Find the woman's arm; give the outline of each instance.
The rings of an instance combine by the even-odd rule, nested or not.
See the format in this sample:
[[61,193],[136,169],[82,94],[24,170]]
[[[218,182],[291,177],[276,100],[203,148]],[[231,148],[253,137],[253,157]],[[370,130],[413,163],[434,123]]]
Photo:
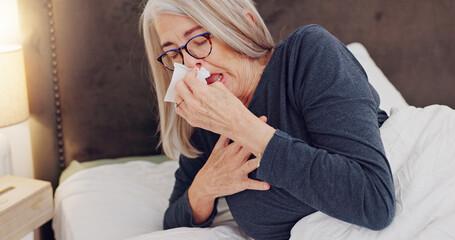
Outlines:
[[[395,211],[395,201],[393,179],[383,146],[378,125],[378,97],[367,81],[366,75],[358,63],[340,42],[319,26],[305,29],[312,32],[299,35],[301,39],[293,39],[301,44],[292,51],[307,55],[306,62],[298,62],[294,76],[302,76],[302,79],[293,79],[292,85],[296,99],[282,101],[289,105],[291,101],[295,101],[302,117],[302,126],[307,130],[309,137],[307,142],[292,136],[293,132],[287,133],[277,130],[268,143],[263,155],[257,177],[277,187],[285,189],[306,204],[335,218],[372,229],[378,230],[384,228],[392,221]],[[254,139],[256,133],[250,128],[245,127],[237,130],[246,139]],[[256,139],[255,146],[261,146]]]
[[194,178],[199,170],[201,169],[204,164],[203,157],[193,159],[189,159],[182,155],[181,154],[179,162],[180,166],[175,173],[175,181],[174,188],[169,201],[169,206],[165,213],[163,224],[164,229],[168,229],[178,227],[209,227],[216,214],[216,200],[210,205],[206,205],[210,212],[208,217],[203,221],[196,221],[189,202],[188,191]]
[[338,219],[375,230],[383,229],[391,223],[395,210],[395,198],[392,177],[385,156],[368,147],[358,145],[354,139],[343,139],[340,135],[327,142],[340,145],[344,148],[353,150],[357,149],[358,153],[352,154],[346,152],[331,152],[319,147],[314,147],[281,131],[277,131],[267,147],[257,174],[258,179],[269,182],[273,186],[285,189],[306,204],[318,210]]

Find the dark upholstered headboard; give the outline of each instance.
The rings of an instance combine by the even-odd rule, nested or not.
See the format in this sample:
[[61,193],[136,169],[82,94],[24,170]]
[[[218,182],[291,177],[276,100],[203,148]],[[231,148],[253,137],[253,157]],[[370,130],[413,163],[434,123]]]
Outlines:
[[159,138],[156,133],[157,113],[147,77],[146,59],[143,41],[138,31],[138,23],[140,12],[140,1],[123,0],[81,1],[61,0],[57,1],[45,0],[19,0],[19,7],[30,102],[32,146],[36,177],[51,181],[56,185],[60,171],[72,160],[86,161],[95,159],[139,155],[149,155],[161,153],[156,148]]
[[[81,161],[124,156],[160,154],[156,147],[159,138],[155,133],[157,122],[157,110],[151,93],[143,42],[138,32],[138,22],[142,0],[58,0],[19,0],[19,6],[30,101],[32,146],[36,178],[52,181],[55,186],[61,170],[73,159]],[[455,107],[455,29],[452,25],[455,21],[455,2],[451,0],[411,0],[397,1],[393,0],[347,1],[329,0],[256,0],[257,6],[278,43],[296,28],[302,25],[313,23],[321,24],[346,44],[355,41],[363,43],[384,73],[401,92],[409,104],[420,107],[436,103]]]

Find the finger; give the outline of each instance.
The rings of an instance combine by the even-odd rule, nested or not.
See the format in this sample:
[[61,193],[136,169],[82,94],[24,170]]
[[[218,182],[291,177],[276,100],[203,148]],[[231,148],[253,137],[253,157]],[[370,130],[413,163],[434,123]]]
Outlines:
[[186,101],[180,98],[182,100],[178,100],[177,98],[175,99],[179,101],[177,102],[176,102],[174,106],[175,106],[174,109],[175,113],[186,120],[188,123],[188,115],[184,109],[183,106],[185,102]]
[[238,151],[238,156],[244,161],[245,161],[253,154],[245,148],[243,147],[242,146],[239,152]]
[[223,83],[219,82],[215,82],[207,86],[214,88],[216,88],[220,90],[225,91],[225,90],[229,91]]
[[265,182],[260,181],[251,179],[249,179],[243,182],[243,186],[245,189],[256,190],[269,190],[271,185]]
[[229,141],[230,139],[222,135],[221,134],[217,142],[214,147],[213,151],[218,150],[221,148],[226,147],[229,143]]
[[198,72],[196,68],[194,68],[189,72],[187,73],[183,79],[183,80],[190,90],[199,89],[206,87],[206,84],[197,79],[197,74]]
[[179,98],[184,100],[188,102],[188,101],[192,101],[194,98],[193,94],[190,89],[183,80],[181,80],[177,82],[174,87],[175,91],[176,91]]
[[267,123],[267,119],[268,120],[266,116],[262,116],[258,118],[263,121],[265,123]]
[[257,169],[259,166],[260,159],[259,158],[255,158],[250,160],[249,160],[244,163],[241,170],[243,174],[248,174],[253,171]]
[[176,104],[182,101],[184,99],[182,98],[177,94],[176,94],[174,98],[174,101]]
[[232,155],[236,154],[241,150],[242,146],[236,142],[233,142],[227,147],[226,152],[227,154]]

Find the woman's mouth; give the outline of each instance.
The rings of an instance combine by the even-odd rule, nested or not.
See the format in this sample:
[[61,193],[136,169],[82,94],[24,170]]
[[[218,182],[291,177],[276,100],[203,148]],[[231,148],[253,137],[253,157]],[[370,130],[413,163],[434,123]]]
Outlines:
[[222,80],[223,78],[223,74],[219,73],[221,74],[212,74],[210,77],[206,78],[207,84],[209,84],[209,85],[215,82],[218,82]]

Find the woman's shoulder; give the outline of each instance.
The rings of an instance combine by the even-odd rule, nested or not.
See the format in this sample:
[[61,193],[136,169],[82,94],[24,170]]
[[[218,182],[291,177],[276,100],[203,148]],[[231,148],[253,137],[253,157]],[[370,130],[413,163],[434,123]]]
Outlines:
[[316,24],[312,24],[308,25],[305,25],[298,28],[288,37],[304,36],[322,34],[328,33],[328,32],[323,26]]
[[314,48],[316,46],[331,44],[338,44],[341,42],[323,27],[319,25],[315,24],[301,26],[292,33],[282,42],[278,45],[285,45],[283,46],[294,47],[311,46]]

